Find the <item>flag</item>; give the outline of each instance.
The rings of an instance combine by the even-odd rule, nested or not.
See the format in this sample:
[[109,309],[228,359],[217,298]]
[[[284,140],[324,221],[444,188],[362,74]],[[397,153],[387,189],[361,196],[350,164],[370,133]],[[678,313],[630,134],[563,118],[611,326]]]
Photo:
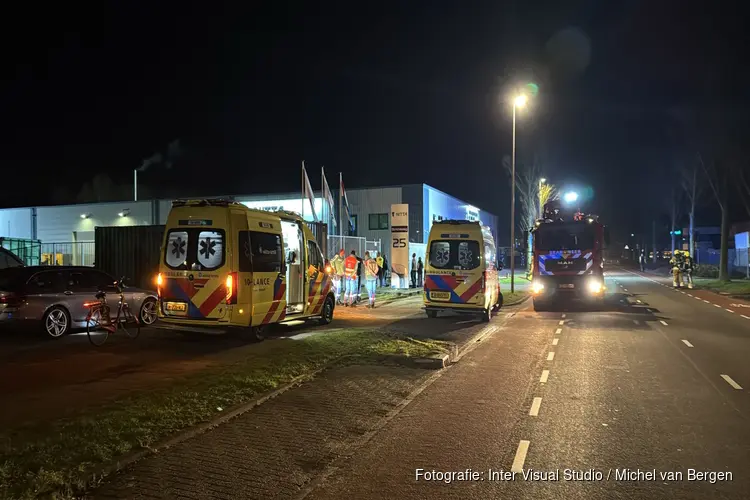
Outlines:
[[305,197],[309,200],[314,220],[317,222],[318,218],[316,213],[314,204],[315,198],[303,161],[302,163],[303,183],[303,201]]
[[[331,192],[324,173],[324,167],[321,167],[322,171],[322,185],[323,199],[328,203],[329,211],[329,215],[334,213],[334,201],[333,196]],[[335,229],[337,225],[335,218],[336,217],[329,217],[332,221]]]
[[342,178],[342,174],[340,172],[340,199],[342,203],[343,207],[346,212],[347,220],[351,229],[353,226],[353,220],[352,222],[351,212]]

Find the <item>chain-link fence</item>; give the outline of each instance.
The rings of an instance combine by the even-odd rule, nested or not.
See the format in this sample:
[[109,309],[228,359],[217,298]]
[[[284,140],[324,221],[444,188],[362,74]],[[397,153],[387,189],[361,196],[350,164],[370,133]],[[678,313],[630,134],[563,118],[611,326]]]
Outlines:
[[72,242],[70,243],[42,243],[41,248],[40,265],[64,265],[87,266],[93,266],[95,258],[95,242]]

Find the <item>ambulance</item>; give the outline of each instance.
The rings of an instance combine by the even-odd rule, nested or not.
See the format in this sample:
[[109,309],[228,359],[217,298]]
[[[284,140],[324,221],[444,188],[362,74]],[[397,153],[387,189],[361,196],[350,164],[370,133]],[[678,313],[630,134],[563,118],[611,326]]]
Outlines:
[[442,311],[452,311],[457,313],[477,315],[484,321],[490,321],[493,312],[499,310],[503,302],[503,296],[500,289],[498,270],[502,269],[497,262],[495,242],[490,229],[476,221],[460,220],[433,221],[428,240],[423,297],[427,317],[434,318]]
[[290,321],[316,319],[321,325],[332,322],[335,304],[331,275],[326,270],[327,265],[317,239],[307,224],[298,214],[284,211],[271,212],[252,209],[228,199],[174,200],[166,225],[157,279],[159,327],[187,333],[225,333],[232,329],[247,332],[252,339],[261,340],[268,325]]

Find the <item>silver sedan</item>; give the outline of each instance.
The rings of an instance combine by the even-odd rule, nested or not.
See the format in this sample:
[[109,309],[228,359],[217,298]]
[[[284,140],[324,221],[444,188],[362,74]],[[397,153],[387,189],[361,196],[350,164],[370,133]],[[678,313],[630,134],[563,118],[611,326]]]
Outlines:
[[[114,287],[115,278],[99,270],[90,267],[64,266],[30,266],[4,269],[0,270],[0,326],[19,326],[31,324],[40,325],[43,332],[54,338],[60,337],[75,328],[85,328],[89,308],[85,304],[96,301],[95,295],[99,289],[108,293],[107,298],[114,316],[119,298]],[[124,291],[125,301],[144,326],[152,325],[156,320],[156,310],[157,296],[155,292],[137,288],[125,287]]]

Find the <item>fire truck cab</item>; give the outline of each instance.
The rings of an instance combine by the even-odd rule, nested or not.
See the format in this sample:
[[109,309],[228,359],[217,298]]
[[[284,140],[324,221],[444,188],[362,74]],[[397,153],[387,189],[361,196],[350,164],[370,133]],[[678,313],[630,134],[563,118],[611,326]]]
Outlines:
[[603,250],[609,239],[608,228],[598,221],[598,216],[579,212],[566,221],[557,208],[553,211],[545,210],[545,217],[538,220],[531,232],[532,236],[532,279],[531,288],[535,311],[545,311],[554,303],[561,303],[577,300],[599,305],[603,303],[605,291]]

